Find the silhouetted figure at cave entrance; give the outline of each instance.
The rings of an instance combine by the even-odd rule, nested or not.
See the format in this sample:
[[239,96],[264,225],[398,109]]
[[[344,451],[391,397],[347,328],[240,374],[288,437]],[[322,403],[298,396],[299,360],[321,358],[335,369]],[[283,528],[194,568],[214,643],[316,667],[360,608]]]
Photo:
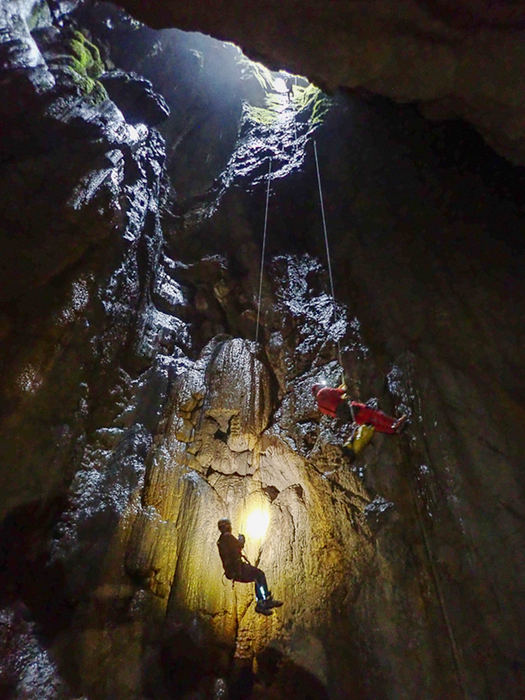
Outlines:
[[245,542],[244,536],[240,534],[238,538],[233,536],[231,521],[225,517],[218,521],[218,527],[221,534],[217,543],[225,574],[229,580],[245,583],[255,582],[256,612],[266,615],[272,615],[272,608],[282,606],[283,602],[272,599],[272,595],[268,588],[264,572],[251,564],[242,552]]
[[347,388],[344,384],[336,388],[328,387],[316,383],[312,388],[312,393],[315,397],[318,408],[322,413],[346,422],[354,421],[359,425],[371,425],[379,432],[391,434],[400,433],[408,417],[404,415],[397,419],[387,415],[379,410],[373,409],[362,403],[354,401],[347,402]]

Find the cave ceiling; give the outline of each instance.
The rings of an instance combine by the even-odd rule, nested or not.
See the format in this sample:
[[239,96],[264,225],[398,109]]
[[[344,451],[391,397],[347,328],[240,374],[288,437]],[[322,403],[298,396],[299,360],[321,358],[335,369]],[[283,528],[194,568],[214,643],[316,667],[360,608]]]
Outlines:
[[434,119],[462,118],[473,124],[491,146],[514,163],[523,164],[525,157],[524,75],[522,69],[525,53],[524,33],[525,3],[482,0],[403,0],[393,3],[388,0],[338,0],[328,3],[291,0],[271,0],[255,3],[244,0],[232,0],[226,4],[209,2],[178,3],[173,0],[153,0],[145,4],[139,0],[120,0],[119,4],[136,17],[155,28],[171,27],[200,32],[236,43],[249,55],[275,67],[279,66],[308,77],[329,92],[340,88],[373,92],[400,102],[417,102],[425,116]]

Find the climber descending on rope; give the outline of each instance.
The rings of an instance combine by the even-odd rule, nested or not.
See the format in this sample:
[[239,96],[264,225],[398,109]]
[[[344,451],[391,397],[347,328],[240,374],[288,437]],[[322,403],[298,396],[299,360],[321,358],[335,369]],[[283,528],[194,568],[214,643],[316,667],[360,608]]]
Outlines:
[[254,582],[257,603],[255,608],[256,612],[266,615],[272,615],[272,608],[283,606],[282,601],[274,600],[268,588],[264,572],[251,564],[242,552],[245,542],[244,536],[240,534],[237,538],[233,535],[231,521],[225,517],[218,521],[218,527],[221,534],[217,543],[226,578],[230,580],[245,583]]
[[317,405],[321,413],[338,419],[344,422],[353,422],[358,425],[371,425],[379,432],[395,434],[401,431],[407,419],[406,414],[397,419],[387,415],[379,410],[373,409],[362,403],[354,401],[347,402],[347,387],[343,384],[336,388],[328,387],[321,384],[315,384],[312,388],[312,393],[316,400]]

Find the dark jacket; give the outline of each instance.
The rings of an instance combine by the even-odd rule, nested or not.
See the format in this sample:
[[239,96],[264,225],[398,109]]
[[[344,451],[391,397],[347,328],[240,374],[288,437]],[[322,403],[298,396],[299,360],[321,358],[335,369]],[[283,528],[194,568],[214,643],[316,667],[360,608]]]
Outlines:
[[231,580],[238,578],[241,572],[241,554],[242,546],[238,539],[231,533],[226,532],[220,535],[217,544],[224,569],[226,577]]

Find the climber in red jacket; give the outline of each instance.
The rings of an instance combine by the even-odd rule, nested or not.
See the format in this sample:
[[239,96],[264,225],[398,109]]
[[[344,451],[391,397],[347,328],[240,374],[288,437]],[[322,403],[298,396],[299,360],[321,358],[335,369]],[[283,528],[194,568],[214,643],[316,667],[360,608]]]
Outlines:
[[316,400],[318,408],[322,413],[343,421],[354,421],[359,425],[373,425],[378,432],[393,434],[399,433],[404,425],[407,418],[406,414],[397,419],[391,417],[380,411],[371,408],[362,403],[351,401],[349,406],[347,400],[346,388],[344,384],[337,388],[328,387],[316,383],[312,388],[312,393]]

